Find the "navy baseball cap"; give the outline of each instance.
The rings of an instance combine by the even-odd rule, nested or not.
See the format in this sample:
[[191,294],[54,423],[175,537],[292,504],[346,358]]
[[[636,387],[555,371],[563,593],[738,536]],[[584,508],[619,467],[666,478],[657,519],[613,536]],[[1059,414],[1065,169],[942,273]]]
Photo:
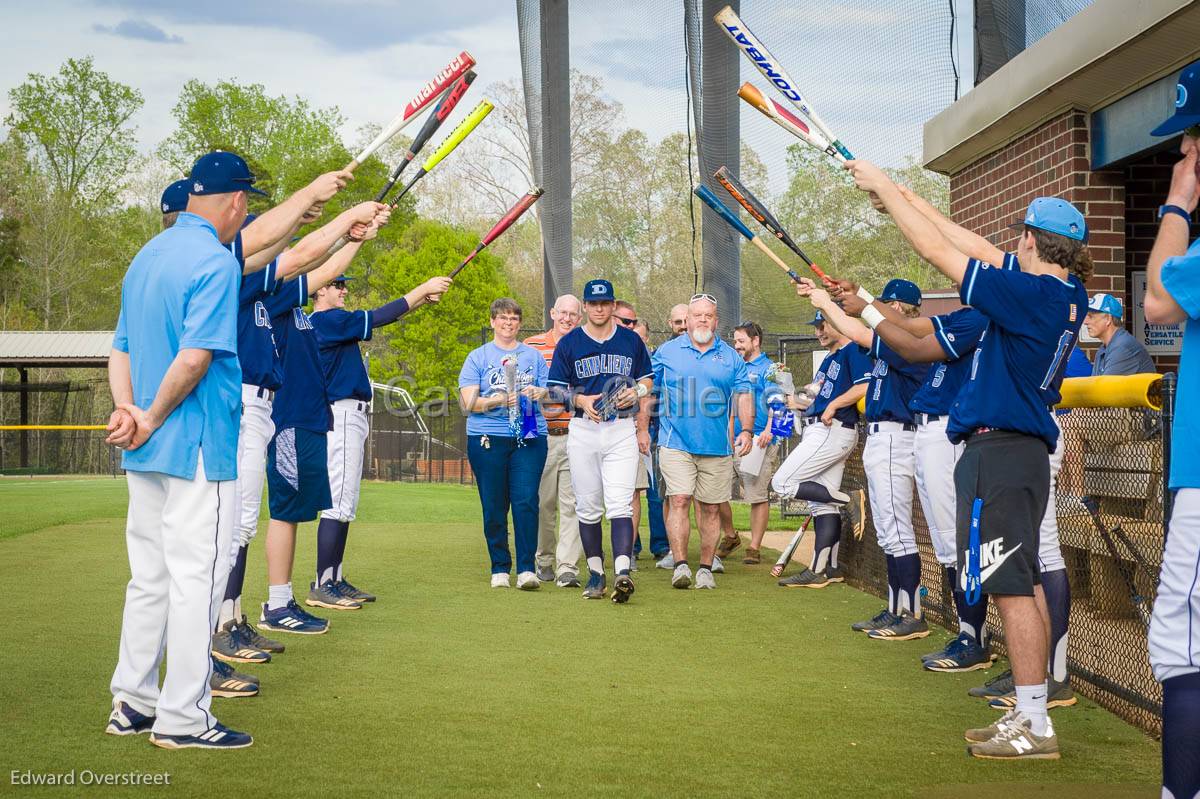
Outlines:
[[813,326],[824,323],[825,319],[823,315],[820,310],[817,310],[815,314],[814,318],[807,323],[808,325]]
[[1089,311],[1109,314],[1116,319],[1121,319],[1123,316],[1123,304],[1115,297],[1106,293],[1097,293],[1091,297],[1087,306]]
[[613,287],[610,281],[603,279],[595,279],[589,281],[585,284],[582,298],[584,302],[615,301],[615,295]]
[[244,191],[266,196],[266,193],[253,187],[255,179],[244,159],[235,154],[223,151],[215,151],[202,156],[197,160],[190,173],[190,195],[210,195]]
[[1087,241],[1088,231],[1084,217],[1071,203],[1056,197],[1039,197],[1031,202],[1022,221],[1008,225],[1012,228],[1031,227],[1079,241]]
[[1177,81],[1174,114],[1151,131],[1152,136],[1165,136],[1177,133],[1200,123],[1200,61],[1196,61],[1184,68],[1179,75]]
[[188,202],[190,183],[189,179],[181,179],[170,184],[163,192],[160,201],[162,214],[185,211]]
[[894,279],[889,281],[879,299],[885,302],[898,301],[917,306],[921,305],[922,297],[919,287],[913,282],[902,279]]
[[354,278],[346,275],[340,275],[330,280],[330,285],[339,284],[343,284],[348,282]]

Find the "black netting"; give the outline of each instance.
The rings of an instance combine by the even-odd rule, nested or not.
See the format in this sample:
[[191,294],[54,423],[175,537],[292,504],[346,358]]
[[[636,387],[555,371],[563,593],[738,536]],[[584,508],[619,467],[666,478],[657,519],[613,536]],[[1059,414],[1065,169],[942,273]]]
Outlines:
[[975,0],[975,81],[981,82],[1019,53],[1039,40],[1073,16],[1091,5],[1093,0]]

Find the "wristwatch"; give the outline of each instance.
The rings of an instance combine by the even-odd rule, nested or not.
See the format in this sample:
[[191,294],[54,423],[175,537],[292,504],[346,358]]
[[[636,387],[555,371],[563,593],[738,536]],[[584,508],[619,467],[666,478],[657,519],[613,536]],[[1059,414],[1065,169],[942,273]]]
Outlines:
[[1183,208],[1179,206],[1171,204],[1165,204],[1159,207],[1157,217],[1160,222],[1167,214],[1176,214],[1184,218],[1190,225],[1192,220],[1191,215]]

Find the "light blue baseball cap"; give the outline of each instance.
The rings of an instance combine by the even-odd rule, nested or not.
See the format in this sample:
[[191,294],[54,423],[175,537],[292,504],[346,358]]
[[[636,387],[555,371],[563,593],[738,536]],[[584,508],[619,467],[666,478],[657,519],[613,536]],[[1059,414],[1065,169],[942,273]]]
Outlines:
[[1071,239],[1086,242],[1088,235],[1087,225],[1083,215],[1070,203],[1058,197],[1039,197],[1031,202],[1023,220],[1010,226],[1018,229],[1024,226],[1035,228]]
[[1121,319],[1123,316],[1123,304],[1115,297],[1106,293],[1097,293],[1091,297],[1087,306],[1089,311],[1109,314],[1116,319]]

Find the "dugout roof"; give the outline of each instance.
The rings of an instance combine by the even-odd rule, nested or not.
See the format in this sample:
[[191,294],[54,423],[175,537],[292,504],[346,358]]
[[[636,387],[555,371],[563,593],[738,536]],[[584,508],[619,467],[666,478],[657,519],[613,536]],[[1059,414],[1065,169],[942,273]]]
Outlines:
[[101,368],[106,367],[114,335],[113,331],[0,331],[0,368],[79,367],[92,367]]

